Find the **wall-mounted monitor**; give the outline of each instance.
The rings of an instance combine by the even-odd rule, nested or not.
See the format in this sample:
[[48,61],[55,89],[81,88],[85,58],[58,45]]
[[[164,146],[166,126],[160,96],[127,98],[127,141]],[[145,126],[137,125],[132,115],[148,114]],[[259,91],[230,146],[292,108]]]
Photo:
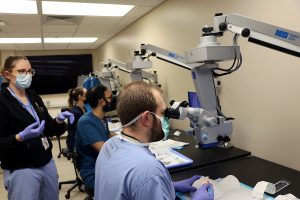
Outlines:
[[31,64],[32,68],[36,70],[36,73],[33,77],[31,88],[39,94],[48,94],[67,93],[69,89],[77,87],[78,76],[83,75],[87,75],[93,71],[92,58],[92,54],[81,54],[79,55],[58,55],[36,56],[27,56]]

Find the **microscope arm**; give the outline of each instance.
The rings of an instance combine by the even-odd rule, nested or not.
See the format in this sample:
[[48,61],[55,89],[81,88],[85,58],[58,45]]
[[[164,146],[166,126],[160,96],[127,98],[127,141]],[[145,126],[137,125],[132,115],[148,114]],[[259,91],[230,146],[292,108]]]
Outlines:
[[257,44],[285,53],[298,57],[300,57],[300,33],[280,27],[272,25],[249,18],[236,14],[224,15],[220,14],[216,14],[214,21],[214,32],[220,32],[229,31],[235,34],[241,35],[244,37],[248,37],[248,41]]
[[186,69],[191,70],[191,67],[186,64],[185,57],[182,56],[175,53],[161,48],[150,44],[144,45],[146,44],[141,44],[141,50],[142,50],[146,51],[149,55],[149,53],[159,59],[170,63]]
[[[135,54],[132,61],[127,63],[122,62],[118,60],[112,59],[108,59],[107,64],[108,68],[110,69],[115,67],[124,72],[129,73],[133,82],[142,81],[145,79],[151,81],[156,85],[160,85],[158,83],[158,79],[156,71],[153,73],[144,71],[143,69],[151,68],[153,63],[149,60],[144,58],[144,54],[143,53],[135,52]],[[108,76],[114,79],[113,74],[108,74],[108,72],[106,72]],[[105,68],[104,67],[102,71],[112,71]],[[104,74],[103,72],[102,75]]]

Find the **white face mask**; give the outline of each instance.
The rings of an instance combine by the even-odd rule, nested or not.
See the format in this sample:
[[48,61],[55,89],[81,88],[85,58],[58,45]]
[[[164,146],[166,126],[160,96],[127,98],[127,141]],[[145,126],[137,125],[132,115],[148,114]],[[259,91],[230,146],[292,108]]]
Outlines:
[[126,124],[121,127],[123,128],[127,127],[131,125],[135,122],[141,117],[143,113],[142,113],[136,117]]
[[18,75],[16,77],[16,86],[21,89],[25,89],[30,87],[32,80],[32,76],[28,74],[24,76]]

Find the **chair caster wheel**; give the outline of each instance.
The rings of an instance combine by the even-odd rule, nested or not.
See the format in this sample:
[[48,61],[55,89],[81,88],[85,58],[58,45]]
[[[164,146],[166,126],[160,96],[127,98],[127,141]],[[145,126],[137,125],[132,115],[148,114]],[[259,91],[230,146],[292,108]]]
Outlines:
[[68,192],[65,196],[66,199],[69,199],[70,198],[70,194]]

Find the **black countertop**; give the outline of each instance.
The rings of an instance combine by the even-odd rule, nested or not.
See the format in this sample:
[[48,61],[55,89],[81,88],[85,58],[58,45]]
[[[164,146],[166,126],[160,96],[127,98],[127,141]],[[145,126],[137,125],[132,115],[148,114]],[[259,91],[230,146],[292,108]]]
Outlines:
[[299,198],[300,196],[300,172],[287,167],[253,156],[249,156],[251,157],[246,157],[237,159],[223,163],[219,163],[215,165],[196,169],[189,169],[191,170],[180,172],[182,173],[171,174],[173,181],[176,181],[188,178],[196,174],[201,175],[208,176],[212,179],[222,178],[228,175],[233,175],[238,178],[239,181],[251,187],[255,186],[257,182],[261,181],[265,181],[275,183],[280,180],[283,179],[291,181],[291,185],[283,189],[274,195],[272,196],[274,197],[280,194],[285,194],[290,193],[294,195]]
[[216,147],[208,149],[199,149],[196,145],[195,139],[194,136],[183,133],[179,136],[178,137],[173,135],[174,130],[172,133],[169,138],[175,140],[189,143],[189,145],[178,151],[180,153],[193,160],[193,164],[188,166],[181,167],[169,169],[170,174],[178,173],[184,171],[201,167],[210,166],[215,164],[233,160],[251,155],[251,153],[247,151],[238,148],[232,147],[226,148]]

